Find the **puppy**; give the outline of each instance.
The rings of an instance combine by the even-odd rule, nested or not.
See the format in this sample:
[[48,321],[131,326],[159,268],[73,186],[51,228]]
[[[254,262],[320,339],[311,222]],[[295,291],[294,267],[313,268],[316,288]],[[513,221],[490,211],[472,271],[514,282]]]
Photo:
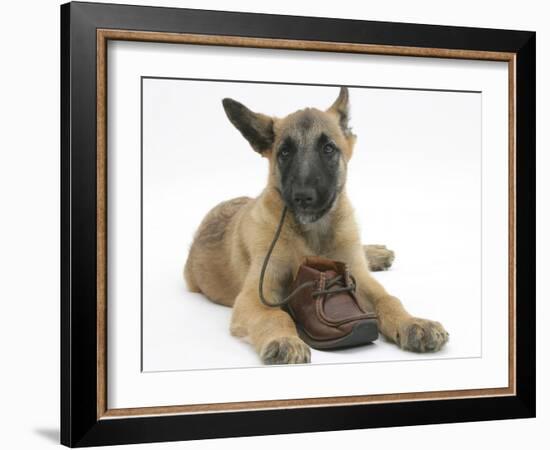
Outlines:
[[264,283],[264,292],[267,298],[276,299],[283,298],[302,259],[311,254],[346,262],[357,280],[358,298],[378,314],[380,333],[403,349],[418,352],[437,351],[448,341],[448,334],[439,322],[414,317],[405,310],[400,300],[388,293],[372,276],[370,269],[386,269],[393,261],[393,253],[382,246],[363,246],[346,189],[347,167],[351,159],[356,139],[349,126],[349,89],[342,87],[334,103],[325,111],[308,107],[280,118],[254,112],[235,100],[225,98],[222,104],[229,119],[256,152],[266,159],[269,165],[269,176],[263,192],[256,198],[239,197],[219,204],[208,213],[198,228],[185,265],[184,274],[189,290],[201,293],[214,302],[233,307],[230,329],[233,335],[244,338],[253,345],[265,364],[310,363],[310,349],[298,336],[294,322],[284,309],[266,307],[260,302],[258,288],[261,267],[285,205],[289,211],[281,234],[270,260]]

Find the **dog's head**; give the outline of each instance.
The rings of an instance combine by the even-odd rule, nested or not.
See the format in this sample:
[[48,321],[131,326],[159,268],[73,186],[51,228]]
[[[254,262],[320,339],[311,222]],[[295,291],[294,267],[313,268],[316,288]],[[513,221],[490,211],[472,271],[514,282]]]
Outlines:
[[280,194],[284,202],[300,224],[313,223],[325,215],[332,207],[345,185],[347,164],[352,154],[355,138],[348,125],[349,113],[349,94],[347,88],[342,87],[336,100],[325,112],[311,107],[290,114],[283,118],[277,118],[254,112],[235,100],[227,98],[223,100],[224,109],[230,121],[248,141],[254,150],[270,160],[270,183]]

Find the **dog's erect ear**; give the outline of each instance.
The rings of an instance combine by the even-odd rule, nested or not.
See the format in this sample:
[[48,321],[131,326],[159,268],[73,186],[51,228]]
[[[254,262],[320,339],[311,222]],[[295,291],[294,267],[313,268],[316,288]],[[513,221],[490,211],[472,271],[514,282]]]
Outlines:
[[273,121],[272,117],[259,113],[255,113],[242,104],[230,98],[225,98],[222,102],[225,111],[230,121],[240,132],[251,145],[256,152],[262,153],[272,148],[274,140]]
[[349,103],[349,92],[347,87],[341,87],[338,97],[332,105],[327,111],[328,112],[336,115],[338,118],[340,126],[343,132],[346,137],[352,137],[354,136],[349,125],[349,112],[350,108]]

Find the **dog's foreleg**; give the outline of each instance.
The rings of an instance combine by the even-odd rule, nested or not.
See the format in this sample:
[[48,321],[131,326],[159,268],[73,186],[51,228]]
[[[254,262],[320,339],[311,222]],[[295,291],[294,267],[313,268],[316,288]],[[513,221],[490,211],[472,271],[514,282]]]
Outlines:
[[383,286],[370,274],[364,253],[359,250],[352,253],[350,260],[351,270],[356,279],[359,292],[359,298],[372,304],[378,316],[380,332],[388,339],[398,345],[403,349],[417,352],[438,351],[447,342],[449,334],[439,322],[415,317],[408,313],[399,299],[387,293]]
[[[262,304],[259,298],[258,290],[259,274],[253,272],[248,275],[243,287],[236,299],[233,308],[231,323],[231,333],[236,336],[242,337],[249,341],[255,348],[264,364],[287,364],[310,363],[310,349],[298,336],[295,324],[290,316],[280,308],[269,307]],[[264,279],[264,289],[265,297],[272,302],[280,299],[281,288],[273,275],[273,271]]]

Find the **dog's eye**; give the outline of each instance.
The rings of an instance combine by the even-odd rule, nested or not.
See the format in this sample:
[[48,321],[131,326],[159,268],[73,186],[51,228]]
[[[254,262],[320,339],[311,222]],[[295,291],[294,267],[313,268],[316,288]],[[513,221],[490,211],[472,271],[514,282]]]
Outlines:
[[291,152],[290,153],[290,149],[286,148],[282,148],[279,152],[278,154],[280,158],[284,158],[283,159],[289,156]]
[[330,143],[326,143],[323,148],[323,152],[326,154],[330,154],[334,153],[336,149],[334,145],[335,144]]

